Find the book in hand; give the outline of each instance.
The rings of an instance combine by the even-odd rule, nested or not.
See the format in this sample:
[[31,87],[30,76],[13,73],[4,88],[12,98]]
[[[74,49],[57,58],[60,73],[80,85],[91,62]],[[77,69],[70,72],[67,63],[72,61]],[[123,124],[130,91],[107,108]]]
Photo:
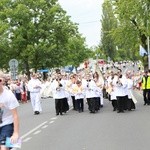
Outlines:
[[21,138],[18,139],[16,143],[11,143],[10,137],[8,137],[6,138],[6,142],[5,146],[11,148],[21,148],[21,142],[22,144],[21,139]]

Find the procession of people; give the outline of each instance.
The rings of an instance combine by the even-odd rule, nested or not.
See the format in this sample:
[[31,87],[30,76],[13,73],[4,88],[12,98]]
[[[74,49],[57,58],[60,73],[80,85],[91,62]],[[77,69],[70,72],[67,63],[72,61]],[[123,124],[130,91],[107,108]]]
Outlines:
[[[137,76],[133,70],[128,70],[127,68],[125,72],[122,71],[129,65],[133,66],[133,63],[126,62],[124,63],[120,63],[106,64],[102,66],[95,64],[96,66],[94,70],[90,69],[87,65],[86,68],[80,70],[75,73],[67,73],[62,70],[57,69],[51,74],[44,81],[38,73],[31,73],[31,79],[29,80],[25,77],[20,77],[22,78],[15,80],[17,81],[6,80],[5,84],[7,88],[11,90],[14,94],[19,103],[26,103],[30,101],[34,115],[39,115],[42,111],[41,99],[48,98],[53,98],[55,101],[55,110],[56,115],[62,115],[68,112],[69,109],[71,108],[79,113],[84,112],[86,104],[90,113],[94,113],[98,112],[102,108],[104,104],[104,100],[109,100],[112,104],[112,110],[117,112],[122,113],[126,111],[130,111],[136,109],[136,105],[137,101],[133,95],[133,90],[134,88],[138,89],[140,81],[142,85],[141,87],[143,91],[144,105],[149,105],[150,94],[149,93],[150,85],[149,81],[149,77],[142,76],[143,74]],[[147,87],[144,86],[146,83]]]
[[[51,85],[49,90],[51,90],[53,99],[55,99],[55,105],[56,115],[62,115],[68,111],[72,105],[72,109],[80,113],[84,111],[85,110],[85,106],[86,104],[90,113],[95,113],[99,111],[103,107],[104,103],[104,98],[107,99],[112,102],[113,111],[117,111],[118,113],[122,113],[126,111],[136,110],[136,104],[137,102],[133,94],[133,91],[135,87],[137,90],[137,84],[142,81],[142,76],[140,75],[138,79],[134,77],[136,77],[134,73],[134,72],[129,70],[124,73],[122,71],[119,67],[116,72],[112,68],[111,66],[108,70],[109,70],[108,74],[103,74],[101,69],[93,71],[88,70],[87,68],[76,73],[74,73],[68,74],[60,71],[52,74],[50,83]],[[125,67],[129,64],[126,64],[122,66]],[[115,64],[114,67],[116,67]]]
[[[129,65],[135,65],[132,63],[126,61],[125,65],[121,63],[108,64],[101,66],[97,64],[92,68],[86,66],[86,68],[79,70],[75,73],[67,73],[62,70],[57,69],[44,81],[38,73],[31,73],[31,78],[29,81],[24,75],[16,80],[11,80],[7,75],[0,76],[0,97],[1,95],[0,104],[0,122],[1,130],[0,135],[7,134],[10,136],[12,141],[16,141],[19,136],[19,124],[17,111],[16,107],[17,108],[21,102],[23,104],[31,101],[31,106],[34,115],[38,115],[42,113],[42,106],[41,102],[43,98],[52,98],[55,102],[55,112],[56,116],[61,115],[61,116],[69,112],[70,109],[78,113],[83,113],[87,108],[89,113],[94,114],[98,112],[102,109],[105,104],[105,100],[111,101],[112,107],[112,111],[119,113],[123,113],[127,111],[131,111],[136,109],[136,105],[137,101],[133,94],[133,90],[138,90],[143,92],[143,99],[144,105],[150,105],[150,70],[142,71],[144,70],[139,70],[136,74],[134,70],[129,70]],[[2,129],[6,127],[9,124],[9,128],[13,129],[13,132],[9,132],[3,133]],[[7,114],[6,116],[5,111],[9,111],[9,117],[7,120]],[[6,141],[5,137],[0,140],[2,142]],[[12,101],[12,103],[8,104],[7,101]],[[3,145],[3,143],[0,144]]]

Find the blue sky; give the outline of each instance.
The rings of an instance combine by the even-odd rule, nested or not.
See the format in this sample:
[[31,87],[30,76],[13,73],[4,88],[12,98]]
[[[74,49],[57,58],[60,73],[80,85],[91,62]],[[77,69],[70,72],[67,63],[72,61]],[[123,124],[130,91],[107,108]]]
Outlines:
[[58,0],[63,9],[67,11],[67,15],[71,16],[71,20],[79,24],[79,31],[86,39],[86,43],[88,46],[89,47],[98,45],[100,40],[100,32],[101,26],[100,21],[102,13],[102,7],[101,7],[104,0]]

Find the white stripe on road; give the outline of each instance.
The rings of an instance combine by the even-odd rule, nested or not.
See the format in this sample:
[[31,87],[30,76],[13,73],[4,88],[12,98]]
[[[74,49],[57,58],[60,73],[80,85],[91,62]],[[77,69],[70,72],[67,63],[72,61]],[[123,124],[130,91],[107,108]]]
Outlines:
[[40,133],[42,131],[40,130],[37,131],[33,133],[35,135]]
[[43,129],[48,127],[48,125],[45,125],[41,128]]
[[27,142],[31,139],[33,138],[31,137],[29,137],[25,139],[21,142]]
[[51,118],[51,120],[56,120],[57,118],[58,117],[55,117]]
[[31,130],[27,133],[22,136],[21,135],[21,139],[25,138],[29,135],[31,134],[44,125],[49,121],[46,121],[42,123],[33,129]]
[[54,122],[54,121],[50,121],[49,124],[55,123]]

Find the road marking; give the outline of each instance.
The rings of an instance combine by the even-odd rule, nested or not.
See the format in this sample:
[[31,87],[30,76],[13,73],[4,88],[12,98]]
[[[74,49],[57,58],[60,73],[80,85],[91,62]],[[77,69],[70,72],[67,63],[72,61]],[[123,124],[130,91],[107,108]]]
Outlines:
[[55,123],[54,122],[54,121],[50,121],[49,124]]
[[21,139],[25,138],[29,135],[31,134],[44,125],[49,121],[46,121],[42,123],[33,129],[28,132],[22,136],[21,135]]
[[[43,128],[43,129],[48,127],[49,126],[45,124],[49,122],[47,121],[46,121],[42,123],[33,129],[28,132],[22,136],[21,135],[21,139],[24,139],[25,137],[26,139],[22,141],[26,141],[25,142],[31,139],[30,137],[28,138],[27,139],[26,137],[33,133],[33,134],[37,134],[41,132],[42,131],[37,129],[42,128]],[[54,123],[54,120],[58,119],[56,118],[58,117],[54,117],[50,119],[53,120],[48,123],[50,124]],[[37,130],[39,131],[36,131]]]
[[33,138],[31,137],[29,137],[25,139],[21,142],[27,142],[31,139]]
[[40,133],[41,131],[42,130],[37,130],[37,131],[33,133],[35,135]]
[[48,127],[48,125],[45,125],[42,127],[43,129]]
[[55,117],[51,118],[51,120],[56,120],[57,118],[58,117]]

